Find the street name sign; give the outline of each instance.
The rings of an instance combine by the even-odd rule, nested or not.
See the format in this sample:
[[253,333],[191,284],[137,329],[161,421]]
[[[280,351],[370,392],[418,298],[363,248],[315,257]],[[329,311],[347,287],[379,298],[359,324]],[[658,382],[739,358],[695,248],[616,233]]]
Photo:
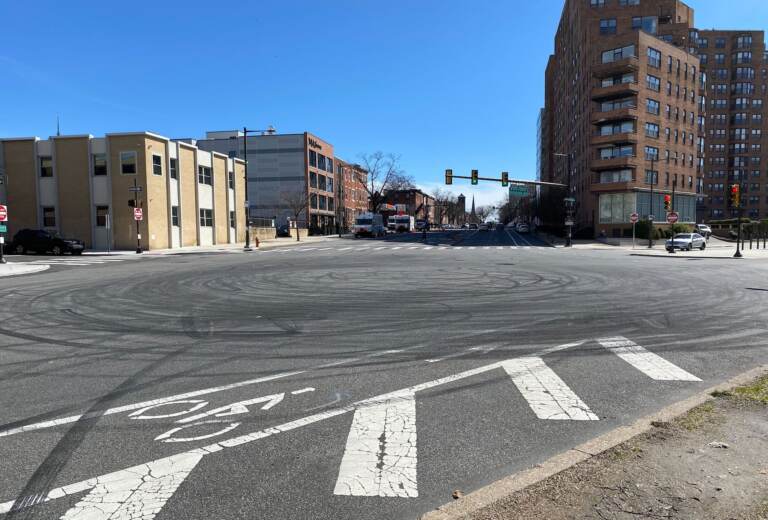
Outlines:
[[140,221],[143,220],[143,212],[142,208],[134,208],[134,218],[136,221]]
[[529,190],[527,185],[509,185],[509,197],[524,197],[529,195]]

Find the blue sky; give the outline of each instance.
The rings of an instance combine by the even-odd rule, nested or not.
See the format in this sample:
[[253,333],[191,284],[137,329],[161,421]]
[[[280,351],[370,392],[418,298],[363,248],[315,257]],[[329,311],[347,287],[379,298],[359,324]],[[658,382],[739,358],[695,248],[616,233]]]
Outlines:
[[[426,190],[441,185],[445,167],[464,173],[475,167],[488,176],[507,169],[514,178],[533,178],[536,160],[536,119],[543,100],[543,73],[562,6],[562,0],[519,1],[515,0],[314,0],[217,2],[176,1],[120,3],[72,0],[24,2],[0,0],[0,137],[36,135],[44,137],[55,133],[56,113],[60,114],[64,134],[151,130],[170,137],[200,137],[208,130],[274,125],[281,133],[310,131],[334,144],[338,156],[354,161],[361,153],[379,150],[400,154],[403,168]],[[699,28],[767,28],[768,4],[765,0],[690,0]],[[453,191],[476,195],[479,203],[494,203],[503,196],[499,186],[457,184]]]

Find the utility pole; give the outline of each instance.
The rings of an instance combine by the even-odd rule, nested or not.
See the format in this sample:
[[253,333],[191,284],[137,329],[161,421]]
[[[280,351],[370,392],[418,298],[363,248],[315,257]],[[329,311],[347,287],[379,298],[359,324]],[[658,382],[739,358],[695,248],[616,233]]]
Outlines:
[[[135,198],[135,208],[139,209],[143,212],[140,196],[141,188],[137,186],[137,181],[134,177],[133,184],[133,190]],[[140,229],[140,220],[134,217],[136,224],[137,243],[136,254],[141,254],[142,250],[140,242],[141,238]]]
[[650,159],[651,165],[650,174],[648,180],[650,187],[649,210],[648,219],[649,217],[649,240],[648,247],[649,249],[653,248],[653,233],[654,229],[653,226],[654,222],[653,207],[653,190],[655,174],[654,171],[654,165],[658,156],[652,154]]

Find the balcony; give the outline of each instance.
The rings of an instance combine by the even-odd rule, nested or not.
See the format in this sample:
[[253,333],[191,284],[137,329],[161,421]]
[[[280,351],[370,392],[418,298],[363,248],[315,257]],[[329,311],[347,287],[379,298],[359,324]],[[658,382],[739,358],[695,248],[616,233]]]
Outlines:
[[603,87],[599,84],[592,89],[591,98],[596,101],[607,99],[624,97],[638,94],[640,90],[638,83],[621,83],[605,87]]
[[638,109],[635,107],[626,107],[603,112],[596,111],[591,114],[591,124],[598,124],[618,120],[636,120],[638,117]]
[[596,146],[600,146],[608,144],[637,144],[638,140],[638,134],[634,132],[630,133],[619,133],[608,135],[601,135],[597,134],[592,136],[591,141],[591,145]]
[[593,75],[600,78],[636,71],[639,69],[639,57],[632,56],[607,63],[600,63],[594,66],[593,71]]
[[599,171],[634,167],[637,160],[637,156],[621,156],[608,159],[601,159],[599,156],[592,160],[589,168],[594,171]]

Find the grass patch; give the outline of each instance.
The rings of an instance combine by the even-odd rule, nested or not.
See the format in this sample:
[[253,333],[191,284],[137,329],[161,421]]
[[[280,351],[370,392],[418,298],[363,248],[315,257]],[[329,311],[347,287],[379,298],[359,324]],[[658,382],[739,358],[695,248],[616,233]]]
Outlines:
[[735,388],[732,392],[733,396],[752,401],[756,401],[764,404],[768,404],[768,375],[762,377],[747,385]]
[[706,402],[689,411],[689,412],[678,419],[677,422],[679,426],[688,431],[693,431],[712,421],[712,414],[716,408],[712,402]]

